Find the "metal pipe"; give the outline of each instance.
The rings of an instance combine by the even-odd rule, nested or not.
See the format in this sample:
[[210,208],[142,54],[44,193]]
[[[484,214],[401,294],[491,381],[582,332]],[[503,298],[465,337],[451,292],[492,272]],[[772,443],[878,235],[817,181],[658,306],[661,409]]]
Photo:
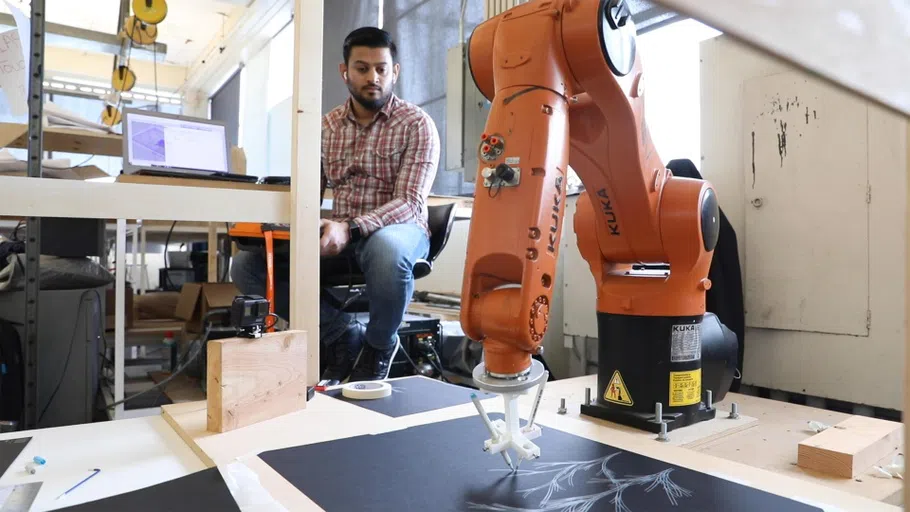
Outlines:
[[544,391],[544,388],[549,376],[549,372],[545,371],[540,384],[538,390],[527,425],[526,429],[531,429],[534,423],[539,405]]
[[462,0],[461,7],[460,17],[459,22],[459,43],[464,43],[465,39],[464,28],[465,14],[466,10],[467,0]]

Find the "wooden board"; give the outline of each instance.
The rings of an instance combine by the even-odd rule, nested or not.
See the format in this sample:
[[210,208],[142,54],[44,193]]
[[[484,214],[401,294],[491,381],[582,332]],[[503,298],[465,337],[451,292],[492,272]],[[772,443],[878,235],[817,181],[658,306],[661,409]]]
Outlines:
[[[597,379],[595,374],[582,377],[555,381],[547,383],[539,408],[554,412],[558,411],[562,398],[566,401],[566,416],[579,418],[614,430],[621,431],[646,440],[657,438],[655,434],[604,420],[580,415],[580,405],[584,400],[586,387],[590,387],[593,395],[596,391]],[[691,448],[695,448],[729,435],[755,427],[758,423],[758,419],[741,413],[739,419],[728,419],[729,410],[719,408],[715,420],[707,421],[669,432],[667,444]],[[524,404],[530,406],[532,396],[525,396],[520,400]]]
[[758,424],[753,428],[739,432],[699,445],[696,449],[702,453],[742,463],[809,482],[829,487],[890,504],[899,505],[903,504],[901,480],[876,478],[870,473],[863,474],[854,479],[835,478],[816,471],[802,468],[797,465],[797,445],[816,433],[808,427],[808,421],[816,421],[829,425],[834,425],[850,417],[849,414],[740,394],[729,394],[717,407],[728,407],[731,402],[737,402],[740,412],[758,418]]
[[[54,151],[111,156],[122,156],[122,137],[118,134],[104,133],[75,128],[45,127],[43,131],[43,150],[48,151]],[[27,125],[19,123],[0,123],[0,147],[19,148],[27,148]]]
[[190,187],[213,188],[244,190],[251,190],[285,192],[289,191],[291,187],[284,185],[251,183],[210,179],[181,178],[160,176],[134,175],[120,174],[115,181],[122,183],[147,184],[150,185],[164,185]]
[[862,416],[854,416],[805,440],[798,445],[798,463],[800,467],[817,470],[824,473],[845,478],[853,478],[866,471],[881,460],[897,453],[901,445],[901,424]]
[[290,198],[288,193],[262,190],[208,189],[203,194],[198,188],[124,183],[86,182],[73,180],[43,179],[20,177],[1,177],[0,182],[0,215],[21,216],[97,218],[106,219],[126,219],[228,222],[264,222],[289,223]]
[[[173,404],[161,407],[165,418],[208,466],[239,460],[256,472],[264,489],[289,510],[321,510],[315,504],[259,459],[256,454],[267,450],[313,443],[353,436],[386,432],[420,424],[477,415],[473,404],[469,404],[397,418],[391,418],[317,393],[306,409],[278,418],[225,433],[214,433],[206,430],[204,403]],[[535,421],[543,426],[543,436],[550,427],[670,463],[680,465],[776,494],[841,511],[854,510],[866,512],[901,510],[896,507],[859,497],[824,486],[806,482],[727,460],[706,456],[683,447],[664,443],[576,416],[559,414],[542,404]],[[494,398],[483,401],[484,407],[488,412],[502,412],[501,400]],[[526,396],[519,407],[521,414],[528,415],[531,396]],[[480,449],[484,440],[477,438],[476,445],[455,448],[452,456],[457,456],[457,449]]]
[[205,401],[173,404],[162,406],[162,416],[208,467],[228,463],[236,459],[252,456],[263,450],[340,438],[349,436],[383,432],[393,428],[391,418],[321,394],[317,392],[305,409],[224,433],[213,432],[207,429],[207,409]]
[[[166,384],[163,390],[164,394],[170,399],[172,403],[181,403],[205,401],[206,395],[198,379],[182,374],[177,376]],[[151,371],[148,375],[153,382],[157,383],[171,376],[171,372],[161,371]]]
[[305,409],[307,404],[307,333],[297,330],[268,333],[257,339],[239,337],[207,341],[207,429],[216,432],[225,432]]

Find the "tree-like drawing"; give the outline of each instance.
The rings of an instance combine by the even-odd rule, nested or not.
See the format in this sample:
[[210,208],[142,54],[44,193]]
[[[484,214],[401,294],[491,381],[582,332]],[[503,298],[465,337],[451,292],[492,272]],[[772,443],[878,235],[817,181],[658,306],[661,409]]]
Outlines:
[[[634,487],[642,487],[644,492],[649,493],[658,488],[662,488],[669,502],[674,506],[678,504],[678,499],[692,496],[694,493],[674,483],[670,477],[672,468],[650,475],[618,477],[608,466],[608,462],[622,452],[618,452],[598,459],[585,461],[537,463],[535,469],[515,471],[514,476],[553,474],[550,480],[540,485],[516,491],[526,498],[539,491],[545,492],[537,508],[518,507],[500,504],[488,504],[469,502],[470,509],[500,512],[588,512],[600,501],[609,498],[614,507],[615,512],[632,512],[623,501],[623,493]],[[573,480],[581,473],[590,471],[598,467],[597,474],[586,482],[603,484],[607,487],[601,492],[585,495],[554,498],[555,494],[573,486]]]

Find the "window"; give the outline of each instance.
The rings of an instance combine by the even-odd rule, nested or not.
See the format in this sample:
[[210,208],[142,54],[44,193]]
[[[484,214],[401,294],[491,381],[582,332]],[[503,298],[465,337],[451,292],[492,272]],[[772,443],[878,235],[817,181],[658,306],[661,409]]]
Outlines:
[[293,95],[294,49],[294,33],[293,24],[288,24],[271,40],[268,47],[269,59],[267,86],[266,110],[271,111],[273,107],[282,102]]
[[645,118],[657,151],[664,164],[674,159],[689,159],[700,168],[700,124],[699,43],[720,33],[692,19],[686,19],[638,36],[637,44],[642,60],[644,82]]

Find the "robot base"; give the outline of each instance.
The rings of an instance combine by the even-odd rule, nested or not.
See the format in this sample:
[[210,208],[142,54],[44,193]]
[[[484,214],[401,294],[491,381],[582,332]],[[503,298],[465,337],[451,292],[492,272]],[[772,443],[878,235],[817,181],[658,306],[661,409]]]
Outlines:
[[736,337],[711,313],[685,317],[619,315],[599,312],[597,316],[599,341],[597,386],[580,409],[581,414],[659,434],[662,420],[669,431],[716,418],[714,403],[723,399],[729,389],[737,356]]
[[[660,433],[660,422],[655,420],[655,412],[638,412],[607,407],[596,403],[582,404],[580,408],[580,414],[655,433]],[[667,432],[703,421],[716,418],[716,408],[707,409],[703,402],[699,408],[688,414],[679,412],[675,413],[664,412],[661,417],[667,425]]]

